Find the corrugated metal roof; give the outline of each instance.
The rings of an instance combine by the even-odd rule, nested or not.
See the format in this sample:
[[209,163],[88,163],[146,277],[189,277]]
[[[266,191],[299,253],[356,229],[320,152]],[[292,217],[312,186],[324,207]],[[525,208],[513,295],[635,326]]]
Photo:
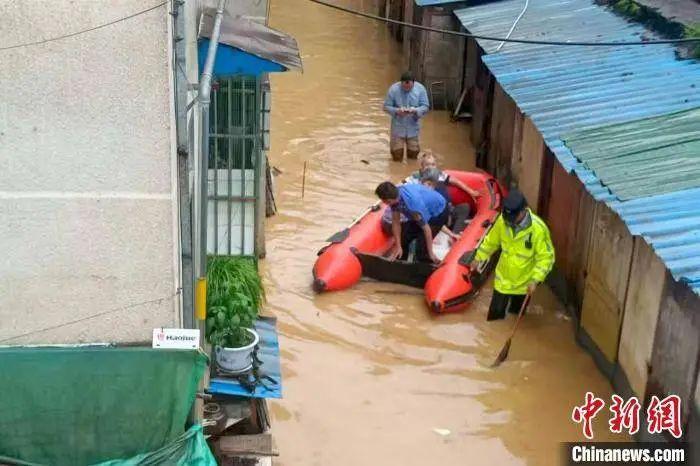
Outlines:
[[[565,168],[579,177],[589,192],[598,200],[608,203],[628,225],[633,233],[643,235],[658,252],[676,278],[689,281],[700,295],[700,264],[694,260],[690,250],[680,249],[672,254],[688,253],[686,263],[679,259],[667,260],[661,252],[668,239],[667,233],[656,235],[656,228],[666,231],[665,221],[656,221],[656,202],[662,202],[671,218],[676,210],[680,216],[688,206],[671,201],[664,203],[667,196],[685,195],[688,191],[621,202],[632,194],[623,190],[622,194],[603,185],[597,174],[581,162],[575,147],[574,152],[562,142],[563,135],[692,109],[700,107],[700,63],[695,60],[678,60],[673,45],[659,45],[624,47],[563,47],[507,43],[495,54],[499,42],[479,39],[478,43],[489,54],[482,58],[506,93],[510,95],[524,114],[530,118],[542,134],[546,144]],[[555,41],[635,41],[656,38],[639,24],[629,22],[589,0],[539,0],[531,3],[512,34],[513,38]],[[475,34],[498,37],[504,37],[523,8],[524,0],[506,0],[498,3],[459,9],[455,13],[467,30]],[[678,223],[672,236],[680,238],[699,238],[700,224],[690,221]],[[625,208],[631,204],[642,210],[633,214]],[[638,216],[644,217],[644,227],[638,221]],[[594,150],[596,141],[592,141],[589,150]],[[602,142],[598,150],[606,151]]]
[[625,221],[632,234],[642,236],[653,248],[676,280],[688,283],[696,294],[700,294],[700,188],[696,188],[657,196],[639,198],[624,202],[616,201],[609,204]]
[[700,107],[692,110],[685,111],[577,132],[561,137],[564,143],[584,166],[593,171],[603,185],[607,186],[618,199],[625,200],[673,192],[700,186]]
[[423,7],[424,6],[432,6],[446,4],[464,2],[468,0],[415,0],[416,5]]
[[[233,17],[228,12],[224,12],[220,28],[220,43],[239,49],[247,53],[280,65],[288,70],[302,70],[302,63],[296,39],[285,33],[271,28],[263,24],[240,17]],[[207,8],[202,11],[199,29],[199,37],[210,39],[213,27],[216,10],[211,8]]]

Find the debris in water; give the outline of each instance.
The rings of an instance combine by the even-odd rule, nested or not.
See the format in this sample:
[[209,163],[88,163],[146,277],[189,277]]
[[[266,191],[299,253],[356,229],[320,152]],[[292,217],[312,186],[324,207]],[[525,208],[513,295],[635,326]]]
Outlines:
[[433,431],[438,434],[442,436],[447,436],[451,434],[450,430],[446,429],[437,428],[433,428]]

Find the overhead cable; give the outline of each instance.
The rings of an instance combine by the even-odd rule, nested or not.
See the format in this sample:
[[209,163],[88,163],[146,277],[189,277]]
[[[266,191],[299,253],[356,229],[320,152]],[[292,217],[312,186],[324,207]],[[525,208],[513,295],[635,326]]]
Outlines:
[[613,42],[558,41],[549,41],[525,39],[517,39],[486,36],[457,31],[448,30],[419,25],[362,12],[330,3],[322,0],[307,0],[311,2],[358,16],[411,28],[444,34],[484,40],[502,42],[521,43],[535,45],[570,46],[630,46],[685,43],[700,42],[700,37],[694,38],[668,39],[641,41]]
[[165,1],[146,9],[135,13],[109,22],[86,29],[63,35],[37,41],[22,43],[4,47],[0,47],[0,51],[8,50],[26,47],[40,45],[76,36],[103,28],[125,21],[152,11],[166,5],[169,1]]

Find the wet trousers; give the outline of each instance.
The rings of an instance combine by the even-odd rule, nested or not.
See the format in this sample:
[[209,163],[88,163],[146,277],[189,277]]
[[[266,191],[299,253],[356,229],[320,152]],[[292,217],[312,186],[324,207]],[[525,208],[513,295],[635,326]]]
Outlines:
[[[522,305],[526,295],[511,295],[503,294],[495,290],[494,290],[487,317],[487,321],[500,319],[504,319],[506,315],[506,311],[513,314],[518,314]],[[527,307],[524,313],[524,315],[527,311]]]
[[[416,253],[415,255],[416,261],[425,262],[431,262],[428,255],[425,240],[425,236],[422,227],[416,221],[409,221],[402,224],[402,232],[401,239],[403,254],[400,260],[407,260],[409,252],[409,248],[412,241],[416,240]],[[432,219],[429,223],[433,239],[445,224],[446,226],[449,216],[449,209],[447,206],[440,215]]]

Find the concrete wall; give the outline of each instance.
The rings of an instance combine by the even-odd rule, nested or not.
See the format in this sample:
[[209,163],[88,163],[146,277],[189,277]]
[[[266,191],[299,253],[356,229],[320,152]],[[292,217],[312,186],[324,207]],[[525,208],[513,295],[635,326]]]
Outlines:
[[[0,239],[4,257],[0,264],[0,341],[11,344],[20,343],[123,341],[149,340],[154,326],[180,326],[178,237],[176,159],[174,141],[171,56],[167,5],[153,11],[102,29],[54,42],[0,52],[0,88],[4,89],[0,104]],[[21,43],[78,31],[144,10],[141,0],[99,1],[73,1],[0,3],[4,44]]]

